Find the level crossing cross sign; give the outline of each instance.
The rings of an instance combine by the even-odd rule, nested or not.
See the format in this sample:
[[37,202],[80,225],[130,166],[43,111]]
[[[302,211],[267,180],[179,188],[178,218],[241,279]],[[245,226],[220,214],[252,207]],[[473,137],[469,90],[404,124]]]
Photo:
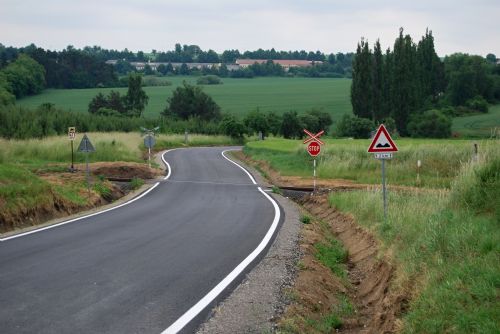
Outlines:
[[314,134],[310,132],[306,129],[303,129],[303,130],[309,137],[302,143],[306,144],[310,142],[315,141],[321,145],[322,145],[324,144],[325,143],[318,138],[323,134],[324,134],[324,130],[322,130],[316,134]]

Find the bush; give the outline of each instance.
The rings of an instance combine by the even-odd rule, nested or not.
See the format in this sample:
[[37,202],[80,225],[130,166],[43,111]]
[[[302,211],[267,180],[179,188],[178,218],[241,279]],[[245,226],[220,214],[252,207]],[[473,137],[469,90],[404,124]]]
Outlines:
[[200,85],[213,85],[222,84],[222,81],[218,76],[214,75],[208,75],[200,77],[197,80],[197,84]]
[[342,118],[337,125],[337,135],[341,137],[353,137],[357,139],[364,138],[369,138],[371,133],[374,129],[374,123],[370,120],[365,118],[361,118],[347,114],[342,117]]
[[408,124],[408,132],[411,137],[422,138],[447,138],[451,136],[452,119],[439,110],[428,110],[423,113],[418,113],[412,115]]
[[237,118],[233,115],[224,115],[224,116],[220,123],[220,130],[222,133],[235,139],[242,140],[246,131],[245,125],[240,121],[236,119]]
[[481,96],[478,95],[471,99],[466,102],[466,106],[471,109],[478,112],[487,113],[488,111],[488,104],[486,100]]

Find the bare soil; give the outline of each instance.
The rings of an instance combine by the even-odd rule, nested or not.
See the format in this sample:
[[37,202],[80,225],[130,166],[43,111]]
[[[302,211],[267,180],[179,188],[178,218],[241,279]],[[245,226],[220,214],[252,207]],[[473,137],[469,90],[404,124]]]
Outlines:
[[[317,196],[305,197],[302,201],[302,206],[318,219],[325,222],[338,240],[340,240],[348,251],[348,284],[340,286],[337,278],[330,275],[330,279],[323,277],[326,282],[336,282],[329,284],[328,295],[334,295],[339,293],[346,293],[352,301],[357,312],[350,317],[343,319],[343,324],[339,332],[344,333],[396,333],[402,328],[400,318],[407,308],[409,296],[403,291],[397,291],[392,283],[395,277],[395,269],[390,263],[390,258],[381,252],[379,244],[375,238],[367,231],[357,225],[352,217],[338,211],[330,206],[326,195]],[[317,237],[313,233],[305,232],[304,237],[304,245],[312,245]],[[314,250],[309,247],[305,247],[306,254]],[[304,273],[306,277],[311,275],[305,269]],[[324,281],[323,286],[328,286]],[[301,271],[298,281],[300,281]]]

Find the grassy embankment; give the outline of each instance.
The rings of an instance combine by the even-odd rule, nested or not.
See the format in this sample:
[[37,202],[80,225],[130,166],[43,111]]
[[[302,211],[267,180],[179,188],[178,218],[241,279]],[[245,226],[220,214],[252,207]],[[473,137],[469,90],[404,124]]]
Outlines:
[[[351,80],[347,79],[315,78],[297,78],[267,77],[265,78],[241,79],[222,78],[224,84],[204,86],[204,91],[210,95],[221,107],[222,111],[242,116],[258,107],[264,111],[273,111],[280,113],[291,110],[301,112],[314,108],[321,108],[330,113],[336,122],[344,113],[351,113],[349,94]],[[47,89],[41,94],[18,100],[17,105],[34,108],[43,103],[53,103],[58,107],[79,112],[87,112],[89,103],[94,96],[100,92],[106,94],[113,89],[107,88],[100,89]],[[165,107],[167,99],[172,93],[184,80],[192,84],[196,84],[196,77],[189,77],[174,76],[159,79],[171,81],[172,86],[145,87],[144,89],[149,97],[149,102],[144,113],[145,117],[157,117]],[[114,88],[121,93],[126,94],[126,88]]]
[[[498,333],[500,329],[500,157],[499,141],[479,142],[480,152],[478,162],[471,160],[472,142],[461,141],[397,140],[401,152],[388,164],[389,184],[414,185],[416,159],[423,159],[422,182],[423,187],[449,188],[449,191],[419,192],[389,192],[388,220],[384,223],[381,201],[381,193],[377,191],[334,192],[329,195],[330,204],[342,211],[351,213],[359,224],[364,226],[380,239],[387,254],[391,254],[398,271],[394,288],[406,290],[412,297],[408,311],[403,317],[404,333]],[[333,141],[326,141],[331,146],[320,159],[320,177],[329,178],[341,177],[369,183],[380,183],[379,163],[366,153],[367,141]],[[248,144],[244,150],[254,158],[268,160],[274,168],[287,174],[306,175],[310,173],[309,159],[302,144],[297,141],[282,141],[270,140],[266,142],[253,142]]]
[[[462,164],[466,162],[472,157],[474,141],[464,140],[397,139],[396,144],[399,149],[394,159],[386,163],[388,184],[440,188],[449,188],[453,179],[457,175]],[[379,184],[381,177],[381,163],[366,152],[371,140],[325,139],[326,144],[322,148],[321,153],[317,159],[317,170],[319,178],[347,179],[362,183]],[[244,149],[245,153],[259,160],[268,161],[273,168],[279,171],[283,175],[296,175],[310,178],[312,174],[312,159],[306,151],[306,146],[301,141],[280,139],[276,138],[260,142],[249,142]],[[480,153],[490,146],[494,146],[495,142],[479,141],[478,145]],[[417,160],[421,160],[422,165],[419,171],[421,182],[417,183]]]
[[[65,135],[38,140],[8,140],[0,139],[0,145],[2,149],[0,153],[0,209],[3,217],[7,217],[40,210],[50,211],[50,209],[59,203],[66,203],[71,206],[83,207],[89,204],[86,192],[86,185],[83,177],[74,179],[67,178],[64,182],[52,183],[39,176],[48,174],[59,175],[67,171],[71,161],[70,143]],[[144,153],[143,140],[138,133],[88,133],[89,138],[96,148],[96,152],[89,154],[89,162],[101,162],[120,161],[144,163]],[[221,136],[189,135],[188,146],[233,145],[231,138]],[[156,150],[185,146],[184,141],[184,136],[176,135],[162,135],[157,138]],[[107,193],[106,184],[97,178],[93,183],[93,192],[101,194]],[[85,154],[76,152],[75,157],[75,163],[85,163]],[[82,135],[78,135],[75,141],[75,152]],[[0,231],[4,222],[0,221]]]

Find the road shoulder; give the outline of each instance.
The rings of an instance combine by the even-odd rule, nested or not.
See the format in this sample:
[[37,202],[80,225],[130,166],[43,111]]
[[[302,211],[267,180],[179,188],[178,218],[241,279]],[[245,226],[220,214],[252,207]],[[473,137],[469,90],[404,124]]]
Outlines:
[[[295,264],[299,257],[298,237],[300,231],[299,210],[297,204],[282,196],[274,194],[273,198],[277,201],[283,210],[285,217],[284,221],[273,243],[265,256],[247,275],[241,284],[223,301],[209,312],[211,316],[198,330],[198,334],[213,333],[260,333],[271,332],[275,327],[275,320],[283,311],[288,302],[284,296],[283,290],[292,284],[295,274]],[[270,186],[255,169],[237,160],[241,164],[255,177],[259,185]],[[233,154],[230,159],[236,160]]]

